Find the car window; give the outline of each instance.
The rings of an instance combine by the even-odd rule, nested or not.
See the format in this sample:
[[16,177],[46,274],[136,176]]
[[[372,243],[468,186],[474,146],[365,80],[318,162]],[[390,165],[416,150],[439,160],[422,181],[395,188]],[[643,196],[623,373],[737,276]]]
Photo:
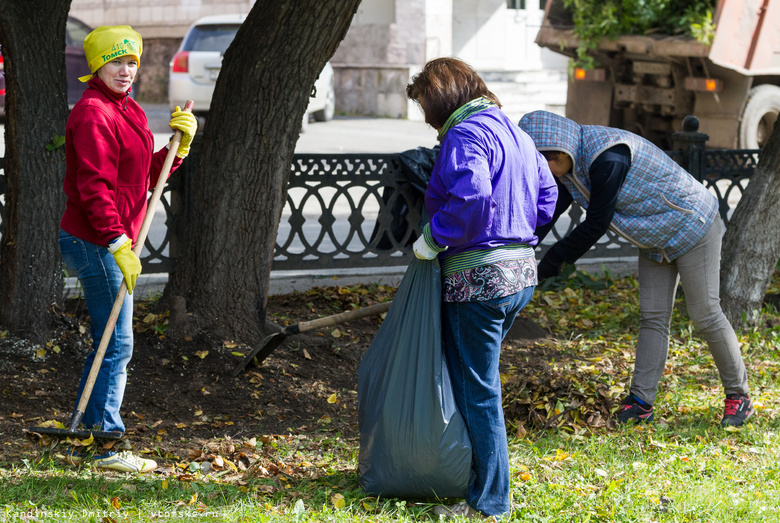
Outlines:
[[229,46],[237,33],[239,25],[231,24],[209,24],[211,25],[194,26],[186,38],[182,50],[193,52],[202,51],[219,52],[223,54]]
[[66,45],[83,47],[84,40],[92,29],[81,21],[69,17],[66,26]]

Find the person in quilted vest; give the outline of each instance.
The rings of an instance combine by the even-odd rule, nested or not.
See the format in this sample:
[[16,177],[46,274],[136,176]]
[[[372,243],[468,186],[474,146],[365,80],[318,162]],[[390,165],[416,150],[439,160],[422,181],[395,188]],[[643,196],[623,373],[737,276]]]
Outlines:
[[518,125],[532,137],[538,150],[546,157],[559,186],[559,196],[553,220],[535,230],[541,242],[561,214],[575,201],[586,210],[585,220],[550,248],[539,263],[539,279],[558,276],[564,263],[573,265],[610,229],[639,248],[638,272],[640,304],[640,321],[635,366],[630,391],[615,415],[619,423],[652,421],[658,384],[663,374],[668,354],[670,324],[678,282],[682,284],[690,317],[708,345],[718,370],[725,394],[725,407],[721,426],[741,426],[754,412],[749,392],[747,375],[736,334],[721,309],[719,296],[720,258],[723,225],[718,216],[717,199],[705,187],[660,149],[640,136],[623,130],[600,126],[580,125],[570,119],[545,111],[534,111],[523,116]]

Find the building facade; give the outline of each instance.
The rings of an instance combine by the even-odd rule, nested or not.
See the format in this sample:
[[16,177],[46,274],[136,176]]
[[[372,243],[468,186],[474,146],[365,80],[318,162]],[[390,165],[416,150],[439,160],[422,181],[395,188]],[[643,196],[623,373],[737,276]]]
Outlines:
[[[420,119],[422,113],[405,98],[405,86],[426,61],[439,56],[456,56],[470,63],[483,77],[502,102],[507,113],[515,120],[530,110],[541,108],[563,113],[566,96],[566,59],[533,43],[542,19],[545,0],[362,0],[348,33],[331,60],[335,72],[336,110],[342,114]],[[166,101],[168,65],[189,25],[201,16],[234,12],[249,13],[255,0],[173,0],[164,4],[154,0],[72,0],[71,14],[91,26],[129,24],[144,37],[144,53],[137,88],[139,100],[162,103]]]

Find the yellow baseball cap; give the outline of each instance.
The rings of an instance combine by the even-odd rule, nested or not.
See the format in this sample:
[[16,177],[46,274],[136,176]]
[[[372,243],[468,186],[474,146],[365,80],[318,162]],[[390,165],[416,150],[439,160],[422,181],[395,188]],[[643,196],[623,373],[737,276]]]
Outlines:
[[88,66],[92,74],[80,77],[80,81],[85,82],[92,78],[96,71],[106,63],[118,57],[125,56],[134,56],[139,63],[142,50],[142,36],[128,25],[119,26],[101,26],[95,29],[86,36],[83,45],[85,52]]

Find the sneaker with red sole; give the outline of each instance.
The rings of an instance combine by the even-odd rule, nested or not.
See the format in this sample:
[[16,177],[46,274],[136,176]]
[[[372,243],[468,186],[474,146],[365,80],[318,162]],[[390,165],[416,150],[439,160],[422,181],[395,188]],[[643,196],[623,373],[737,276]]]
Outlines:
[[731,393],[726,395],[725,402],[724,415],[720,424],[723,427],[731,426],[736,427],[742,426],[747,419],[751,417],[754,413],[753,403],[748,394]]
[[648,404],[642,405],[632,393],[622,401],[621,405],[616,414],[617,423],[624,424],[631,422],[640,423],[648,423],[652,422],[654,415],[653,406]]

